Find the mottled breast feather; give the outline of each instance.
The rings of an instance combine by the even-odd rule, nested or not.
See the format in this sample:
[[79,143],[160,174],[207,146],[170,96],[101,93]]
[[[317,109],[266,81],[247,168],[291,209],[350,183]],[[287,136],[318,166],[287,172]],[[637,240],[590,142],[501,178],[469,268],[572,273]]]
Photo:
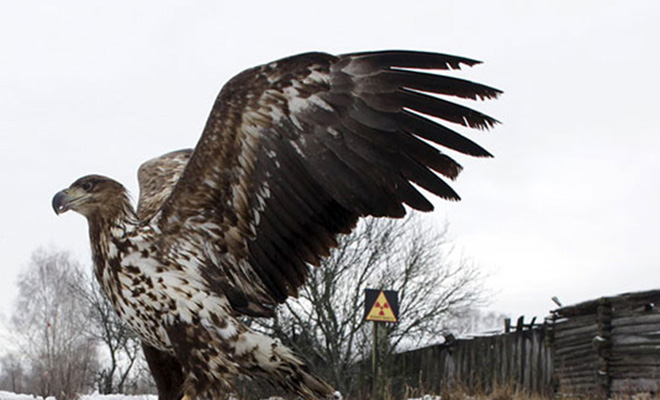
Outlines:
[[[155,223],[173,248],[185,248],[189,242],[204,243],[199,273],[211,288],[221,288],[237,310],[260,314],[297,292],[307,276],[309,264],[316,264],[336,243],[336,235],[350,231],[362,215],[401,217],[406,213],[404,205],[423,211],[433,210],[433,205],[417,187],[445,199],[458,200],[459,196],[445,181],[457,178],[462,167],[442,148],[477,157],[490,157],[488,152],[455,130],[466,128],[487,129],[497,123],[495,119],[450,100],[454,98],[479,100],[497,97],[502,92],[488,86],[423,70],[453,70],[480,63],[474,60],[442,54],[404,51],[386,51],[335,56],[321,53],[308,53],[280,60],[242,72],[224,86],[215,103],[201,138],[174,189],[155,218]],[[150,201],[145,202],[143,215],[150,215],[163,196],[148,189]]]

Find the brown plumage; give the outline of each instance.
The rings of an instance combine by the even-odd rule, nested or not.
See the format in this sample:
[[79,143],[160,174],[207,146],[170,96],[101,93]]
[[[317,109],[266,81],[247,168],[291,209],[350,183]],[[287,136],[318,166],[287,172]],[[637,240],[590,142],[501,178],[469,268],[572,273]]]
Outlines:
[[472,156],[490,157],[483,148],[451,129],[446,123],[480,129],[491,128],[497,120],[446,99],[448,95],[466,99],[496,98],[500,91],[484,85],[419,70],[447,70],[479,63],[470,59],[434,53],[387,51],[336,56],[310,52],[246,70],[226,83],[214,105],[200,141],[195,148],[168,154],[145,163],[139,170],[140,198],[136,213],[122,185],[108,178],[87,175],[52,199],[57,214],[72,209],[88,218],[96,275],[121,317],[134,328],[149,348],[180,364],[183,392],[187,397],[220,395],[231,388],[234,374],[259,376],[307,399],[332,395],[332,387],[313,375],[291,351],[269,338],[249,330],[236,318],[240,315],[267,317],[305,282],[309,264],[315,265],[336,243],[337,234],[350,232],[359,218],[366,215],[400,217],[405,214],[404,205],[429,212],[434,206],[413,184],[447,200],[460,199],[443,178],[455,179],[462,167],[429,142]]

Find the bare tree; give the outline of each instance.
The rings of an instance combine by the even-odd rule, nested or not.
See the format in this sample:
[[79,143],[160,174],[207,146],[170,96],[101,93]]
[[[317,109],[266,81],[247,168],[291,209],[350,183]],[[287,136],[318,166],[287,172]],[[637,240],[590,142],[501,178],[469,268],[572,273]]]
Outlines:
[[503,332],[505,325],[505,319],[511,318],[506,314],[493,311],[485,311],[475,308],[469,310],[465,313],[452,324],[452,331],[459,335],[467,335],[476,333],[493,332]]
[[79,301],[72,294],[72,287],[79,285],[80,280],[84,277],[78,264],[71,260],[67,253],[38,250],[33,253],[29,268],[19,276],[18,286],[19,290],[17,306],[12,319],[13,326],[20,351],[25,356],[27,375],[24,390],[43,396],[56,396],[59,400],[74,399],[77,394],[89,390],[97,369],[96,347],[93,341],[85,335],[85,310]]
[[102,345],[102,349],[108,360],[100,369],[95,381],[96,388],[101,394],[124,393],[137,389],[140,369],[136,368],[142,355],[141,342],[132,330],[119,318],[110,302],[103,294],[97,281],[93,276],[84,281],[81,286],[74,288],[74,293],[80,300],[87,310],[87,318],[89,322],[85,330],[87,335]]
[[3,356],[0,360],[0,389],[17,393],[23,393],[26,379],[23,365],[18,355],[10,353]]
[[435,341],[462,312],[481,303],[482,277],[475,266],[463,260],[451,261],[451,246],[446,239],[447,228],[438,229],[422,223],[421,219],[414,214],[402,220],[380,219],[365,219],[354,233],[340,238],[338,247],[323,261],[321,266],[311,271],[308,284],[304,286],[298,299],[288,301],[278,312],[277,318],[270,321],[256,321],[264,328],[272,331],[283,341],[295,348],[308,359],[313,368],[335,384],[340,391],[347,393],[354,389],[357,379],[355,367],[359,360],[368,359],[371,349],[371,328],[363,322],[365,288],[398,290],[400,302],[400,323],[388,326],[389,345],[384,352],[386,356],[394,351]]

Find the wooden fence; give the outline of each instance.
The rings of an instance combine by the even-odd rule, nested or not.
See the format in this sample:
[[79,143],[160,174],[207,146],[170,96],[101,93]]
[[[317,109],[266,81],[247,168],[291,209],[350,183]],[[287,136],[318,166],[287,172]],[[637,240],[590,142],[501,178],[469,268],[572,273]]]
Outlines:
[[567,398],[586,398],[593,399],[624,398],[637,393],[660,394],[660,289],[601,298],[555,310],[542,325],[524,329],[520,322],[517,331],[496,335],[454,340],[438,345],[394,355],[388,362],[391,390],[397,399],[409,387],[429,393],[439,393],[446,388],[458,387],[468,391],[488,393],[499,385],[530,393]]
[[540,327],[536,328],[498,335],[478,337],[467,339],[451,340],[443,344],[393,355],[388,364],[388,374],[391,378],[392,390],[397,398],[404,392],[407,387],[418,388],[428,393],[439,393],[443,390],[457,388],[474,392],[488,393],[498,386],[508,386],[530,393],[552,394],[552,360],[549,347],[545,343],[545,330]]

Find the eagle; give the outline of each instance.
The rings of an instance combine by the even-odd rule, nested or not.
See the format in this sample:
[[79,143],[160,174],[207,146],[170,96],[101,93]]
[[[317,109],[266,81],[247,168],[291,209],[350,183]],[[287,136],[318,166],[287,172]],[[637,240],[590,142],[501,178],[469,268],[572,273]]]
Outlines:
[[434,210],[427,193],[449,200],[460,200],[458,195],[445,181],[456,179],[462,167],[442,148],[477,157],[491,157],[491,153],[454,130],[458,126],[480,129],[492,128],[499,121],[449,98],[476,100],[496,98],[502,91],[441,72],[481,63],[473,59],[438,53],[410,51],[379,51],[335,55],[317,52],[297,55],[245,70],[228,81],[219,93],[196,148],[172,152],[145,162],[138,170],[140,193],[136,210],[123,184],[102,175],[86,175],[55,195],[51,203],[57,215],[72,210],[84,216],[88,222],[95,276],[120,317],[140,336],[161,394],[186,400],[222,396],[232,391],[235,376],[259,377],[305,399],[333,397],[333,387],[312,372],[300,357],[276,340],[248,328],[243,317],[272,317],[277,306],[298,293],[310,270],[337,245],[337,236],[351,231],[362,216],[403,218],[408,208],[425,211]]

